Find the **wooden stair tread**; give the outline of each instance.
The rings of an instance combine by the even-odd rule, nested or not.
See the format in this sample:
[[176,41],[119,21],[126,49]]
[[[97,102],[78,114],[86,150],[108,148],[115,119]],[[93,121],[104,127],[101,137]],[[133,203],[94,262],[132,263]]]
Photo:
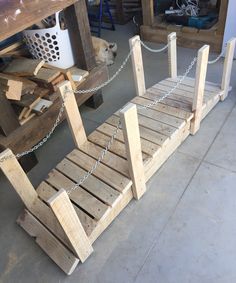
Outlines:
[[[166,105],[159,103],[158,103],[155,105],[150,107],[150,109],[158,110],[159,111],[170,115],[177,118],[183,119],[187,121],[189,121],[192,119],[193,115],[193,114],[178,108]],[[143,96],[142,97],[136,96],[131,102],[141,105],[146,105],[151,102],[150,101],[148,98],[149,97]]]
[[[144,127],[141,125],[139,125],[140,135],[143,138],[159,145],[162,146],[166,144],[169,138],[167,136],[149,129]],[[108,124],[112,125],[116,125],[119,118],[118,116],[113,115],[105,122]]]
[[[174,98],[168,97],[161,101],[160,104],[162,104],[178,108],[187,112],[192,113],[192,107],[191,103],[185,103],[182,101],[172,99]],[[154,101],[155,99],[160,98],[164,95],[158,94],[157,95],[157,91],[149,89],[148,89],[146,93],[145,92],[145,97],[149,98],[149,99]]]
[[[221,91],[220,85],[212,82],[206,81],[205,84],[205,90],[207,90],[209,92],[217,92]],[[190,77],[186,77],[184,81],[183,82],[184,85],[188,85],[194,87],[195,83],[195,79]],[[171,79],[170,77],[170,80],[174,80],[174,81],[177,79]]]
[[[130,188],[132,183],[131,180],[122,175],[109,167],[103,164],[100,164],[97,168],[93,174],[95,176],[115,189],[120,192],[123,192]],[[67,158],[84,169],[86,170],[90,170],[94,164],[96,160],[80,150],[76,149],[67,155]]]
[[[123,175],[129,178],[128,165],[126,160],[115,154],[109,151],[108,151],[102,161],[102,163],[113,169],[117,171]],[[87,140],[79,149],[88,155],[96,159],[98,159],[100,156],[103,149],[103,148],[95,144],[88,141]]]
[[[110,137],[96,130],[88,136],[88,140],[93,143],[98,145],[104,148],[106,147],[110,139]],[[113,144],[112,145],[109,150],[111,152],[117,155],[126,159],[126,151],[124,143],[119,141],[120,140],[114,140]],[[144,161],[150,158],[150,155],[147,154],[143,152],[142,154],[143,156],[143,161]]]
[[[152,157],[160,150],[160,146],[145,139],[144,140],[141,136],[141,144],[142,152],[151,156]],[[97,132],[98,131],[102,133],[111,137],[115,130],[115,126],[114,128],[112,125],[105,123],[103,124],[97,128]],[[124,138],[122,130],[117,133],[116,139],[121,142],[124,143]]]
[[[87,191],[106,204],[113,207],[121,195],[120,193],[112,188],[108,185],[97,178],[93,176],[91,176],[80,186],[83,188]],[[86,171],[81,168],[80,167],[69,160],[65,158],[57,165],[56,169],[58,170],[73,181],[78,182],[82,176],[86,175]]]
[[[79,206],[74,205],[74,208],[84,228],[87,235],[89,237],[97,225],[97,222],[91,217],[78,207]],[[45,202],[47,202],[49,198],[50,198],[58,191],[50,185],[43,181],[39,186],[37,189],[37,193],[38,193],[40,198]]]
[[[70,195],[70,199],[77,205],[83,209],[87,213],[93,217],[98,220],[102,218],[108,212],[109,208],[109,206],[108,206],[99,200],[82,188],[77,190],[72,191]],[[49,174],[48,178],[46,180],[47,183],[54,187],[58,190],[62,188],[63,188],[67,191],[75,185],[75,182],[74,182],[68,178],[63,174],[54,168]]]

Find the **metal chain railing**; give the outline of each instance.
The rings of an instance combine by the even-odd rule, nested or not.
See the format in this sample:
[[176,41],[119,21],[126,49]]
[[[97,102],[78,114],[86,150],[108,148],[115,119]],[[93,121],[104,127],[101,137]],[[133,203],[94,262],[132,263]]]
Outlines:
[[168,47],[169,44],[167,43],[164,47],[159,49],[155,49],[151,48],[144,43],[144,42],[140,40],[140,44],[147,50],[154,53],[159,53],[165,51]]
[[209,59],[208,64],[213,64],[219,61],[221,57],[223,57],[225,53],[226,49],[226,46],[225,46],[222,51],[216,58],[217,59],[211,60],[210,61]]

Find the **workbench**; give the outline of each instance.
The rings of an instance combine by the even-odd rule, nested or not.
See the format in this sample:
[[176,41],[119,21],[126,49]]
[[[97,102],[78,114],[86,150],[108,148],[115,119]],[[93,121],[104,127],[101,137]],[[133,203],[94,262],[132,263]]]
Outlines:
[[[92,44],[85,0],[36,0],[27,0],[21,1],[14,0],[10,1],[0,1],[0,21],[1,25],[0,34],[0,42],[27,28],[58,11],[64,9],[65,19],[68,27],[73,50],[77,67],[89,71],[89,75],[83,83],[78,87],[81,89],[86,89],[94,87],[105,81],[108,77],[107,67],[104,65],[97,66],[95,60]],[[7,136],[0,135],[0,146],[6,148],[10,148],[15,154],[29,149],[40,141],[49,132],[56,120],[61,104],[58,98],[53,104],[45,113],[40,116],[35,117],[24,125],[20,126]],[[78,94],[76,98],[78,106],[89,100],[95,104],[102,101],[101,91],[100,93],[92,93]],[[2,117],[0,112],[0,119],[7,119],[7,116]]]

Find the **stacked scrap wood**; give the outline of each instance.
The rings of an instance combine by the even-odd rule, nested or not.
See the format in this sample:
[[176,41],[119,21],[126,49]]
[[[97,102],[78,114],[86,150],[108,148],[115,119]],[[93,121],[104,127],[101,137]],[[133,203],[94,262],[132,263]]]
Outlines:
[[6,98],[10,101],[14,109],[18,115],[19,123],[22,125],[37,115],[40,115],[48,109],[58,97],[57,90],[57,85],[66,80],[70,81],[74,90],[75,90],[88,74],[88,72],[79,69],[75,67],[73,67],[67,70],[56,68],[47,64],[42,60],[30,59],[22,57],[13,59],[0,74],[0,87],[1,95],[4,94]]

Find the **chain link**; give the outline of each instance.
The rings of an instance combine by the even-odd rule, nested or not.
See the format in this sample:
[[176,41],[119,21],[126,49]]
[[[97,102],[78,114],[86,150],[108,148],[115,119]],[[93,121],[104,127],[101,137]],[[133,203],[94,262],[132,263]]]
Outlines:
[[219,61],[222,56],[223,58],[224,53],[225,55],[226,47],[224,47],[222,51],[216,58],[217,59],[211,60],[210,61],[209,59],[208,64],[213,64]]
[[158,49],[154,49],[147,46],[144,42],[140,40],[141,45],[147,50],[154,53],[159,53],[164,51],[168,48],[169,44],[168,43],[162,48]]

